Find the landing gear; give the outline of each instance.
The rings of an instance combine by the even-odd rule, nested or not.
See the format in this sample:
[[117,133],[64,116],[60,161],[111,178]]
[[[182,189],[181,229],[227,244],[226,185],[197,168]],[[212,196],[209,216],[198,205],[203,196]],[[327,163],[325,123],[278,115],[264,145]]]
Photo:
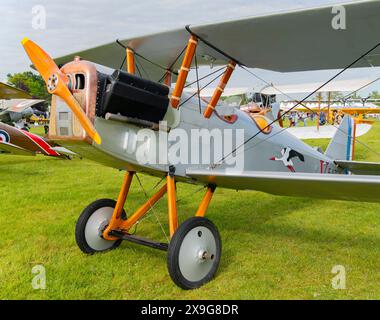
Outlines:
[[106,229],[113,214],[114,209],[116,206],[116,201],[109,199],[101,199],[92,203],[83,211],[78,220],[76,226],[75,235],[77,244],[82,251],[87,254],[92,254],[96,252],[101,252],[116,248],[120,245],[122,240],[105,240],[102,235],[104,230]]
[[[127,172],[124,178],[121,190],[117,201],[106,199],[97,200],[88,206],[79,217],[76,228],[76,240],[80,249],[87,254],[109,250],[118,247],[123,240],[161,250],[167,251],[167,264],[170,276],[177,285],[184,289],[193,289],[201,286],[213,278],[219,265],[221,254],[221,240],[218,230],[212,222],[204,217],[215,190],[215,185],[209,185],[196,213],[196,217],[191,218],[178,226],[175,172],[174,167],[170,167],[165,184],[149,199],[132,214],[126,218],[124,207],[134,174],[134,172]],[[139,237],[129,232],[147,213],[167,192],[168,206],[168,222],[171,240],[167,243],[162,243]]]
[[167,264],[169,273],[173,281],[180,287],[187,290],[197,288],[210,281],[214,276],[217,271],[221,255],[221,239],[218,231],[214,224],[208,219],[201,217],[193,217],[182,223],[174,234],[169,245],[167,259]]

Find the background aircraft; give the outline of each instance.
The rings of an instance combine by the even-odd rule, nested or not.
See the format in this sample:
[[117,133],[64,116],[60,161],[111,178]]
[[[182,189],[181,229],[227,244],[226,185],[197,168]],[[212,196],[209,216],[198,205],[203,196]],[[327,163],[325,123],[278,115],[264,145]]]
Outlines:
[[32,98],[28,93],[24,91],[11,86],[4,83],[0,82],[0,100],[3,99],[30,99]]
[[[46,82],[49,92],[53,95],[49,137],[87,158],[126,172],[118,200],[100,199],[90,204],[79,217],[76,228],[76,238],[79,248],[87,254],[114,249],[124,240],[168,251],[167,262],[169,273],[175,283],[185,289],[196,288],[211,280],[217,271],[221,255],[221,242],[219,232],[213,223],[204,217],[216,187],[257,190],[273,194],[359,201],[378,202],[380,189],[380,164],[353,162],[351,150],[354,140],[352,136],[353,120],[346,116],[325,152],[314,149],[261,115],[250,117],[245,112],[226,106],[215,107],[235,67],[257,67],[280,71],[291,71],[327,69],[357,67],[380,65],[378,35],[380,20],[372,13],[380,11],[380,1],[365,1],[346,4],[350,28],[341,33],[331,28],[331,6],[197,26],[121,41],[127,49],[120,52],[120,44],[113,43],[60,58],[56,62],[65,64],[60,68],[41,48],[26,37],[22,43],[29,57]],[[200,130],[204,128],[236,131],[244,128],[244,141],[222,157],[205,163],[141,162],[137,152],[141,146],[149,157],[156,158],[159,153],[155,147],[163,133],[178,129],[190,136],[191,130]],[[170,236],[167,243],[161,243],[139,237],[129,232],[166,192],[168,196],[168,216]],[[219,84],[210,101],[206,102],[183,92],[189,70],[194,64],[194,56],[199,65],[210,64],[227,66],[221,71]],[[139,171],[166,178],[166,183],[144,204],[132,214],[127,216],[124,206],[131,182]],[[176,200],[176,182],[196,183],[207,186],[207,190],[194,217],[178,224]],[[135,76],[136,57],[144,57],[144,68],[154,81]],[[158,82],[166,77],[165,83],[170,83],[169,74],[180,69],[174,89]],[[228,160],[243,152],[244,164],[242,168],[232,166]],[[201,154],[210,154],[223,144],[203,144]],[[137,139],[142,127],[150,134],[148,142]],[[128,72],[117,69],[125,57]],[[178,145],[191,154],[191,146],[182,142]],[[164,144],[172,146],[176,143],[164,135]],[[321,50],[318,39],[322,39],[329,50]],[[106,73],[98,64],[116,69]],[[159,128],[158,123],[164,119],[167,123],[166,128]],[[96,63],[83,60],[74,56],[81,56]],[[287,51],[275,49],[287,46]]]
[[29,128],[26,123],[26,119],[27,120],[32,117],[35,113],[34,109],[45,104],[45,100],[31,99],[13,99],[9,100],[3,100],[0,104],[0,121],[9,125],[13,125],[24,130],[28,130]]
[[[374,114],[380,114],[380,107],[370,102],[369,98],[364,99],[364,105],[353,104],[353,100],[349,99],[350,96],[378,80],[364,78],[360,79],[340,80],[333,81],[321,88],[323,82],[268,86],[261,90],[261,94],[277,96],[277,100],[281,97],[284,101],[279,101],[279,108],[282,113],[292,109],[293,114],[300,111],[303,117],[307,116],[316,119],[317,125],[313,126],[298,126],[289,128],[288,131],[300,139],[309,139],[332,138],[338,129],[337,117],[343,118],[343,115],[348,114],[352,116],[356,116],[354,126],[354,137],[359,137],[367,133],[371,128],[373,121],[363,119],[363,115]],[[318,100],[310,99],[300,102],[292,98],[291,94],[310,93],[315,91]],[[341,93],[342,92],[351,92],[340,99],[333,98],[333,94]],[[327,99],[323,99],[322,94],[327,94]]]
[[28,131],[28,126],[24,120],[28,119],[35,114],[35,109],[40,107],[44,105],[45,101],[38,99],[34,99],[27,93],[21,90],[0,82],[0,122],[20,128]]
[[[26,123],[22,121],[34,116],[35,112],[34,108],[41,106],[46,102],[43,100],[31,99],[30,95],[23,91],[3,83],[0,83],[0,99],[4,99],[0,103],[0,153],[7,153],[17,155],[21,155],[32,156],[38,154],[55,157],[67,158],[68,157],[54,150],[53,148],[59,148],[55,143],[49,142],[40,136],[27,132],[28,127],[25,127]],[[68,155],[74,155],[67,150],[61,147],[61,151]]]
[[75,155],[67,150],[56,145],[56,144],[30,132],[16,128],[0,122],[0,153],[7,153],[15,155],[19,155],[32,156],[39,154],[47,156],[56,157],[67,159],[69,155]]

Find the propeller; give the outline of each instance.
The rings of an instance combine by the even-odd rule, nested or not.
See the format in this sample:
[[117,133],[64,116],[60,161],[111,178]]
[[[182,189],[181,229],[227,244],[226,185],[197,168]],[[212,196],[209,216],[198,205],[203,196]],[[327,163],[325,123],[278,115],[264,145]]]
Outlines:
[[40,47],[28,38],[24,38],[21,42],[28,56],[44,80],[47,86],[48,92],[56,95],[63,99],[77,117],[83,128],[86,132],[97,144],[101,144],[101,138],[100,136],[78,102],[74,97],[69,89],[69,77],[61,71],[50,56]]

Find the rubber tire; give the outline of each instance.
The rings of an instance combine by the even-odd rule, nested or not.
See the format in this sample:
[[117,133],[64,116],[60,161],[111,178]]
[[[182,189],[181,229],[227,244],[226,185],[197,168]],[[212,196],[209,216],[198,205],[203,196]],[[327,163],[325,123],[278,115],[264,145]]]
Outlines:
[[[93,254],[97,252],[100,252],[112,250],[116,248],[120,245],[122,241],[121,239],[117,240],[112,247],[106,250],[96,250],[90,247],[86,240],[85,235],[85,231],[86,225],[88,220],[94,212],[101,208],[106,207],[110,207],[115,208],[116,204],[116,201],[111,199],[100,199],[93,202],[85,208],[79,217],[76,224],[75,234],[76,242],[81,251],[87,254]],[[126,215],[124,209],[122,215]]]
[[[187,290],[196,289],[213,279],[217,271],[220,261],[222,249],[222,244],[219,232],[217,228],[209,219],[202,217],[192,217],[181,224],[174,234],[169,244],[167,256],[167,266],[170,276],[175,284],[181,288]],[[189,231],[198,226],[202,226],[208,228],[212,233],[216,242],[216,256],[214,265],[208,274],[202,279],[198,281],[189,281],[181,273],[178,262],[179,252],[182,242]]]

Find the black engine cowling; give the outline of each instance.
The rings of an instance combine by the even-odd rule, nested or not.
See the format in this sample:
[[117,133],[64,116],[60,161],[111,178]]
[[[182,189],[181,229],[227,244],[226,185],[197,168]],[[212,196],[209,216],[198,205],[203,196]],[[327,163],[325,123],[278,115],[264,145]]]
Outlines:
[[169,104],[169,87],[164,85],[141,78],[121,70],[115,70],[111,76],[98,72],[98,85],[96,107],[96,115],[100,117],[105,117],[106,113],[117,114],[128,117],[147,121],[157,123],[163,119],[167,111]]

